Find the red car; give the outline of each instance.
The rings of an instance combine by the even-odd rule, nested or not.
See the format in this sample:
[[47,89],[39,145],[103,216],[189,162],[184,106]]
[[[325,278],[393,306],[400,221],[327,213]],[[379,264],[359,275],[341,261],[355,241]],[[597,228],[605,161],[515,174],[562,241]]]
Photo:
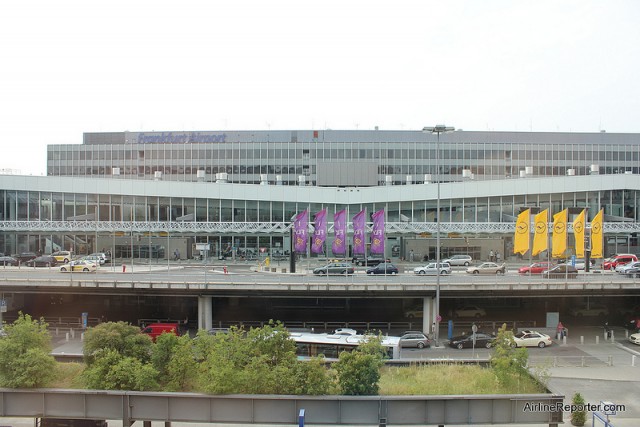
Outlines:
[[548,262],[537,262],[532,264],[528,266],[521,267],[518,271],[519,274],[531,275],[532,274],[541,274],[545,271],[550,269],[554,266],[552,262]]
[[637,255],[633,254],[617,254],[607,259],[603,263],[603,270],[613,270],[619,265],[624,265],[633,262],[638,261]]

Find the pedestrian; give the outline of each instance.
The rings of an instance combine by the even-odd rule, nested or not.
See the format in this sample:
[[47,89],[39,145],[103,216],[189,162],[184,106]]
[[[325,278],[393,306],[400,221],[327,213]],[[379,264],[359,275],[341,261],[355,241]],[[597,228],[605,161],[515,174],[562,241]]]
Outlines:
[[564,336],[564,327],[561,321],[559,321],[557,325],[557,335],[558,339],[562,339]]
[[414,261],[414,253],[413,249],[411,249],[409,255],[409,261],[412,262]]
[[489,255],[489,261],[493,262],[494,260],[494,251],[492,250],[490,250]]

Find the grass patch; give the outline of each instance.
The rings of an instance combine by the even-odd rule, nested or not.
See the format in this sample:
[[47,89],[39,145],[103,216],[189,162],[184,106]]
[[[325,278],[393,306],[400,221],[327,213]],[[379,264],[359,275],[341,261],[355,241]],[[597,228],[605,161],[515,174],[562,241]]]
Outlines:
[[381,371],[380,390],[380,395],[430,395],[487,394],[517,394],[540,393],[545,392],[544,388],[534,379],[530,377],[513,377],[505,384],[500,383],[492,369],[474,365],[464,365],[452,364],[450,365],[425,365],[405,367],[383,367]]
[[81,389],[85,388],[82,380],[81,375],[85,367],[85,363],[71,362],[58,362],[56,366],[56,375],[50,387],[55,388],[77,389]]
[[[544,386],[531,377],[513,377],[505,384],[500,383],[492,369],[475,365],[452,364],[448,365],[418,365],[406,367],[400,367],[386,366],[381,368],[380,395],[453,395],[504,394],[519,394],[542,393],[546,392]],[[81,376],[86,364],[75,362],[58,362],[56,368],[56,376],[54,381],[47,387],[73,389],[85,389]],[[202,391],[202,386],[197,381],[187,386],[184,391]]]

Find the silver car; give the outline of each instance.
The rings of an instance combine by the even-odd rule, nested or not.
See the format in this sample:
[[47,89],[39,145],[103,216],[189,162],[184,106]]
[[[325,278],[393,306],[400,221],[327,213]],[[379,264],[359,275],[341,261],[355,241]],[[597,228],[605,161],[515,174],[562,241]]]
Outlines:
[[453,255],[453,256],[442,261],[443,262],[447,263],[452,266],[467,266],[471,265],[473,261],[471,256],[467,255]]
[[414,268],[414,274],[423,275],[451,274],[451,265],[445,262],[440,263],[438,268],[437,263],[433,262],[426,265]]
[[406,348],[418,348],[420,349],[430,347],[430,341],[428,337],[424,333],[417,331],[406,331],[400,338],[400,343],[401,347]]

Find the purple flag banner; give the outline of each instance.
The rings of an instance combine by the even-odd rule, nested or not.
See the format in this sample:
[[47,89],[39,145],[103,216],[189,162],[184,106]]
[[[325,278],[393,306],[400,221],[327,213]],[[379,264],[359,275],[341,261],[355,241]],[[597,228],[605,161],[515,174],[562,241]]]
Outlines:
[[371,250],[370,248],[372,254],[384,254],[385,250],[385,214],[384,209],[376,212],[372,215],[373,223],[373,229],[371,237]]
[[353,227],[354,231],[353,242],[353,254],[359,254],[364,255],[366,254],[365,239],[365,223],[366,209],[364,209],[353,217]]
[[327,211],[328,210],[324,209],[315,214],[315,229],[313,234],[313,238],[312,242],[311,251],[316,254],[320,254],[324,252],[324,245],[326,238],[326,232],[327,224],[326,219]]
[[334,216],[334,240],[332,244],[332,250],[333,254],[338,255],[345,255],[346,251],[346,210],[342,210],[335,213]]
[[308,212],[309,211],[305,210],[297,215],[294,222],[294,250],[298,253],[306,253],[308,233]]

